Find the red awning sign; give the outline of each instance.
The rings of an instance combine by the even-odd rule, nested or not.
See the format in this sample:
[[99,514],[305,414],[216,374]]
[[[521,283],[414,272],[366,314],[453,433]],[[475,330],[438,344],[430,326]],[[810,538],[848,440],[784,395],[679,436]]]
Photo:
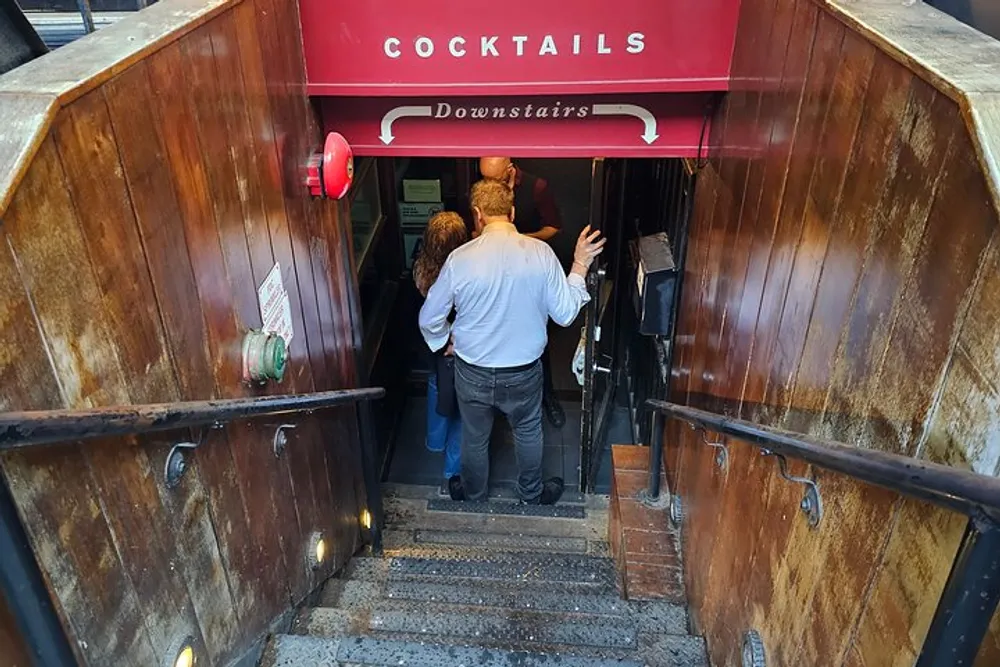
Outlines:
[[367,0],[361,1],[299,0],[309,95],[351,96],[512,95],[716,91],[727,89],[740,0],[514,0],[471,4],[463,0]]
[[510,154],[520,156],[582,157],[603,156],[636,156],[695,157],[707,136],[705,114],[709,97],[704,94],[665,95],[533,97],[403,98],[323,98],[322,105],[325,129],[342,133],[359,155],[403,155],[478,156],[486,154]]

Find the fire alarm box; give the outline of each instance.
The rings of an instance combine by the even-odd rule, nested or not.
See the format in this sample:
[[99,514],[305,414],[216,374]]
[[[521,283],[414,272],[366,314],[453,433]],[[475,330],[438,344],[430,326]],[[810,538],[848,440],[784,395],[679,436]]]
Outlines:
[[652,336],[666,336],[671,332],[675,287],[677,280],[677,268],[672,254],[670,242],[666,234],[662,233],[642,237],[630,243],[630,247],[634,278],[632,286],[633,301],[637,316],[639,333]]

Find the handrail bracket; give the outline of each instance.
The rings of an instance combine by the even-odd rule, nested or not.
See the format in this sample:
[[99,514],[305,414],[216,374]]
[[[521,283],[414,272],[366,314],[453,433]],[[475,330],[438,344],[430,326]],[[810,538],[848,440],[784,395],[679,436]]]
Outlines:
[[818,528],[823,516],[823,505],[818,483],[808,478],[790,475],[787,470],[787,461],[785,456],[766,449],[762,449],[762,456],[773,456],[778,460],[780,476],[789,482],[805,485],[805,491],[799,505],[802,512],[806,515],[808,524],[813,529]]

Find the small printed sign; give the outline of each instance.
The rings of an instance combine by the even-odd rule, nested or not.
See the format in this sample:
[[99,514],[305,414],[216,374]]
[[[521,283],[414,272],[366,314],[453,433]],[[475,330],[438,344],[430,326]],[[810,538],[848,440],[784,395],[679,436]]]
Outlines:
[[293,337],[293,329],[289,296],[283,285],[279,263],[276,263],[258,289],[258,297],[264,332],[280,334],[288,347]]

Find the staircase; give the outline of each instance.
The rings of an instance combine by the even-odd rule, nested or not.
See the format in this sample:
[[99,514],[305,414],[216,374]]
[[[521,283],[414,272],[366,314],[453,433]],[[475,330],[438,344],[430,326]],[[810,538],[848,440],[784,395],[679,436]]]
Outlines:
[[357,556],[339,577],[329,580],[315,607],[302,611],[289,634],[275,636],[264,655],[262,667],[302,667],[346,665],[453,667],[535,666],[594,667],[601,665],[668,667],[707,667],[704,640],[688,634],[686,608],[666,601],[621,600],[606,540],[608,513],[607,499],[569,494],[555,507],[522,506],[509,497],[497,497],[483,504],[453,503],[431,488],[397,486],[387,489],[384,557]]

